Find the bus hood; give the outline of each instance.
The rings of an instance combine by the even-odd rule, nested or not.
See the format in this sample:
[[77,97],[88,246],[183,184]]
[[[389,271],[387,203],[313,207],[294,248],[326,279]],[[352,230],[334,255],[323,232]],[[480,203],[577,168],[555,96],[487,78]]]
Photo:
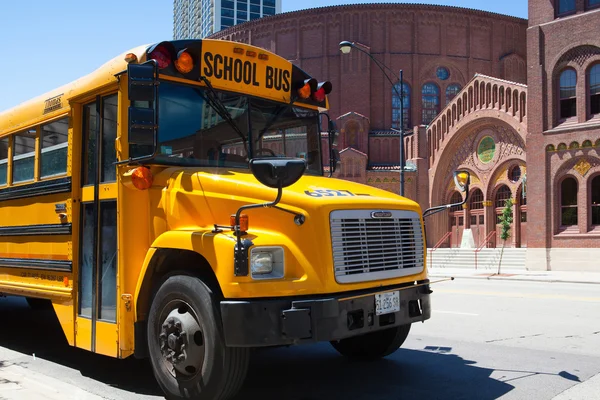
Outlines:
[[[412,200],[400,196],[391,192],[365,185],[345,180],[316,176],[305,175],[294,184],[283,189],[283,194],[279,206],[287,206],[296,212],[308,212],[322,208],[337,209],[358,209],[362,208],[395,209],[409,210],[421,213],[419,205]],[[186,188],[202,192],[204,199],[214,218],[220,221],[232,214],[242,205],[266,203],[274,200],[277,195],[277,190],[263,185],[254,177],[250,171],[238,170],[225,170],[220,168],[191,171],[178,171],[188,176]],[[182,184],[180,189],[185,188]]]

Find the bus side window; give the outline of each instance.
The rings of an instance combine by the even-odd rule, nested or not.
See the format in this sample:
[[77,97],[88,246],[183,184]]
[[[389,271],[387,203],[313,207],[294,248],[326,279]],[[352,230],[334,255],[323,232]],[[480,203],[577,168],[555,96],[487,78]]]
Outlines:
[[41,178],[51,177],[67,173],[68,141],[68,119],[64,118],[57,121],[42,126],[41,135],[42,144],[41,153],[41,161],[40,174]]
[[35,158],[35,153],[36,129],[31,129],[18,133],[16,133],[13,138],[13,160],[12,167],[13,183],[25,182],[34,180]]
[[0,139],[0,186],[3,186],[7,184],[8,149],[8,138]]

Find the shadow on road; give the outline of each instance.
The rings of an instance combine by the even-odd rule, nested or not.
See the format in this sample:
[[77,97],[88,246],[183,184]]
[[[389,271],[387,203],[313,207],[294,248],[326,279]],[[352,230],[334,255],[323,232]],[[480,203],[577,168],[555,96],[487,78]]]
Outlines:
[[[244,385],[236,400],[315,400],[346,399],[361,400],[413,398],[442,399],[497,399],[513,389],[512,385],[490,378],[493,369],[474,366],[474,361],[466,360],[452,353],[452,348],[429,346],[419,350],[402,349],[386,359],[369,363],[354,363],[340,356],[326,343],[316,345],[271,349],[259,349],[254,352],[248,375]],[[134,359],[119,360],[94,354],[71,347],[67,343],[53,311],[32,311],[24,300],[16,298],[0,298],[0,321],[4,321],[0,330],[0,345],[27,355],[35,353],[36,357],[80,371],[83,376],[131,393],[162,396],[161,391],[155,381],[148,362]]]
[[[132,357],[124,360],[120,360],[96,354],[69,346],[53,310],[31,310],[24,299],[13,297],[0,298],[0,320],[2,324],[0,330],[0,346],[31,356],[33,354],[38,358],[62,365],[79,371],[83,376],[123,390],[140,394],[161,396],[162,392],[156,383],[149,364],[144,360],[138,360]],[[27,362],[18,362],[22,366],[27,367]]]

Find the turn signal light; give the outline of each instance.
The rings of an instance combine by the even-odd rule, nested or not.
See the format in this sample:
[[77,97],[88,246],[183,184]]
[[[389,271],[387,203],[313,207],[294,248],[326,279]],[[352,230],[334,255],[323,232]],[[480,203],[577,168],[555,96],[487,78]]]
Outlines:
[[136,188],[139,190],[147,190],[152,186],[153,182],[153,177],[152,173],[149,168],[141,166],[134,169],[131,175],[131,179],[134,186]]
[[[248,215],[244,214],[241,214],[240,217],[239,221],[240,225],[240,231],[244,232],[248,231],[249,225],[249,220]],[[231,215],[230,218],[230,224],[231,226],[235,226],[235,215]]]
[[303,99],[308,99],[314,91],[316,88],[317,83],[315,79],[305,79],[302,86],[297,90],[298,96]]
[[178,57],[174,64],[176,68],[179,72],[184,74],[188,73],[193,69],[194,63],[192,56],[185,50],[183,50],[178,53]]

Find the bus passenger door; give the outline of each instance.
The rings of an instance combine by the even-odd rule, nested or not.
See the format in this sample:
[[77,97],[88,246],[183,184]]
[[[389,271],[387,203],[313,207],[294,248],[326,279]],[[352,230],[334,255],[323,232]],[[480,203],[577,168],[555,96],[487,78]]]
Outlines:
[[79,278],[76,335],[76,346],[98,353],[114,357],[118,357],[117,292],[117,205],[116,160],[115,141],[117,133],[118,98],[117,93],[103,96],[97,96],[94,102],[83,104],[82,111],[82,147],[79,236]]

